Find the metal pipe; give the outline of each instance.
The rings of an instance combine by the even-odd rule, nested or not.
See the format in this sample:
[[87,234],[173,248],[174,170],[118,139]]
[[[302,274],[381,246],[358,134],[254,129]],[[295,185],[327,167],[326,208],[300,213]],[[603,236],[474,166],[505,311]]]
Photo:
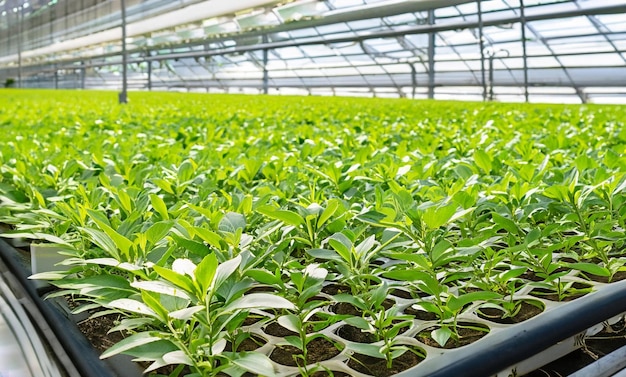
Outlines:
[[[267,66],[268,64],[269,53],[268,49],[263,49],[263,94],[268,94],[269,92],[269,74]],[[262,42],[264,43],[268,43],[268,39],[267,34],[264,34],[262,38]]]
[[126,32],[126,7],[125,0],[121,0],[121,13],[122,23],[121,27],[122,31],[122,91],[119,95],[118,99],[120,104],[125,104],[128,102],[127,93],[127,65]]
[[527,52],[526,29],[525,6],[523,0],[520,0],[520,18],[521,28],[522,50],[523,58],[524,90],[524,94],[525,102],[528,103],[529,101],[529,88],[528,65],[527,59],[528,57]]
[[489,95],[488,97],[489,101],[493,101],[494,97],[494,71],[493,62],[495,55],[496,54],[490,54],[488,58],[489,64]]
[[51,303],[40,298],[32,282],[28,280],[29,273],[19,259],[17,251],[7,244],[4,240],[0,239],[0,261],[8,267],[6,271],[0,271],[4,274],[9,274],[15,278],[15,282],[12,286],[13,291],[20,290],[24,301],[30,304],[28,308],[36,317],[44,319],[36,322],[41,326],[47,324],[55,336],[50,338],[52,342],[59,342],[63,349],[53,348],[54,353],[66,353],[65,357],[60,358],[68,372],[70,377],[86,376],[103,377],[115,377],[103,364],[95,350],[73,324],[57,310],[54,309]]
[[[431,31],[428,35],[428,99],[434,99],[435,85],[435,51],[436,33]],[[435,25],[435,15],[434,10],[428,10],[428,25]]]
[[[461,30],[478,27],[478,22],[465,20],[458,22],[450,22],[433,25],[420,25],[384,31],[363,34],[352,37],[320,38],[309,38],[300,41],[294,40],[244,46],[240,46],[233,48],[217,49],[210,51],[196,51],[185,53],[177,53],[154,55],[150,59],[154,61],[190,57],[213,56],[261,50],[265,48],[270,49],[299,46],[356,42],[370,39],[395,37],[405,35],[433,33],[454,30]],[[526,22],[536,21],[559,18],[566,18],[592,14],[603,14],[626,13],[626,4],[582,8],[562,11],[539,13],[526,16]],[[520,22],[520,16],[513,17],[496,17],[483,20],[483,27]],[[210,38],[201,42],[173,46],[169,48],[188,47],[209,43],[207,41],[219,41],[228,38]],[[92,56],[91,58],[111,57],[118,56],[117,52]],[[79,58],[60,59],[58,62],[74,62],[80,60]],[[139,48],[129,52],[140,52]],[[235,36],[231,36],[227,39],[231,39]]]
[[449,351],[437,357],[422,362],[416,368],[397,375],[397,377],[447,377],[451,376],[480,377],[494,375],[549,348],[557,343],[583,332],[595,325],[626,312],[626,280],[605,285],[599,290],[541,314],[522,323],[511,326],[486,336],[472,345]]
[[481,69],[481,82],[483,90],[483,101],[487,100],[487,84],[485,78],[485,66],[484,47],[484,43],[483,26],[484,28],[482,13],[482,5],[481,0],[477,0],[478,23],[479,37],[479,42]]
[[17,80],[18,88],[22,88],[22,27],[23,17],[22,6],[18,4],[17,9],[17,22],[18,26],[17,41],[18,65]]
[[417,78],[417,71],[415,67],[414,63],[409,63],[410,68],[411,70],[412,90],[412,99],[414,99],[416,98]]
[[[147,64],[147,76],[148,74],[147,81],[147,87],[148,91],[151,91],[152,89],[152,61],[148,61]],[[147,53],[148,58],[151,54],[151,53],[149,50]]]

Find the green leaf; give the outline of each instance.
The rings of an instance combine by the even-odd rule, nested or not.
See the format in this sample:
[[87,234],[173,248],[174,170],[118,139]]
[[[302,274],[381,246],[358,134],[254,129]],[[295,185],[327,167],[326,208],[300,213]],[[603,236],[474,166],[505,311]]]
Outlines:
[[352,342],[346,346],[348,349],[352,350],[357,353],[376,358],[383,359],[386,357],[380,352],[380,346],[372,344]]
[[124,236],[120,234],[112,228],[105,223],[99,220],[98,216],[94,215],[94,211],[88,209],[88,213],[92,219],[110,238],[115,244],[117,248],[121,251],[124,256],[128,257],[130,254],[130,250],[133,246],[133,242]]
[[370,323],[370,322],[361,317],[357,317],[356,316],[352,317],[344,318],[344,322],[348,324],[349,325],[353,326],[365,331],[372,331],[373,327]]
[[341,261],[342,257],[336,252],[332,250],[322,249],[310,249],[305,252],[314,258],[316,258],[328,260]]
[[328,242],[337,252],[345,261],[350,262],[352,257],[352,249],[353,245],[351,240],[347,236],[342,233],[336,233],[328,238]]
[[335,199],[331,199],[333,200],[329,200],[326,204],[326,207],[322,213],[317,220],[317,228],[319,229],[325,224],[327,220],[331,218],[337,210],[339,206],[339,201]]
[[186,292],[194,295],[198,295],[198,298],[202,298],[198,294],[197,290],[194,285],[192,280],[188,276],[177,273],[169,269],[155,265],[151,268],[161,277],[165,279],[184,290]]
[[238,355],[240,356],[232,360],[234,364],[250,372],[260,376],[268,377],[272,377],[276,376],[272,363],[267,356],[257,352],[249,352]]
[[447,302],[447,306],[454,312],[455,312],[461,309],[466,305],[470,303],[481,301],[485,301],[498,298],[502,297],[498,293],[487,291],[480,291],[478,292],[472,292],[463,294],[459,296],[450,296]]
[[170,194],[174,195],[175,193],[173,189],[171,184],[165,180],[160,178],[155,178],[151,180],[156,186],[160,188],[164,191]]
[[499,228],[493,230],[504,229],[511,234],[515,235],[519,234],[519,229],[517,225],[511,220],[500,215],[496,212],[492,213],[492,218],[495,224],[496,224],[500,227]]
[[221,220],[217,228],[221,231],[231,233],[236,233],[238,229],[244,230],[246,226],[246,222],[245,217],[241,214],[234,212],[227,212]]
[[173,225],[173,223],[168,221],[159,222],[155,223],[146,231],[146,235],[149,242],[154,245],[161,240],[166,236]]
[[245,309],[266,308],[295,310],[295,305],[286,299],[276,295],[265,293],[250,293],[236,300],[223,309],[226,312],[231,312],[236,310]]
[[246,271],[244,275],[250,277],[256,281],[262,284],[275,285],[282,285],[282,280],[269,272],[265,270],[261,269],[251,269]]
[[144,332],[140,333],[134,334],[124,339],[113,346],[101,354],[100,358],[102,359],[106,358],[122,353],[126,352],[143,345],[163,340],[161,337],[153,335],[153,332]]
[[287,314],[289,315],[284,315],[279,317],[277,320],[278,324],[287,329],[296,333],[299,333],[302,328],[303,325],[299,317],[293,314]]
[[135,288],[146,291],[177,297],[184,299],[190,299],[189,295],[183,291],[178,287],[172,285],[166,282],[156,280],[152,281],[136,281],[131,283],[130,285]]
[[599,276],[608,277],[611,275],[611,272],[606,268],[593,263],[568,263],[567,265],[572,268],[578,270],[591,274]]
[[481,150],[477,149],[476,149],[473,154],[474,160],[477,166],[483,170],[486,174],[490,174],[490,173],[492,169],[492,161],[489,155],[485,152]]
[[178,246],[183,248],[198,256],[204,256],[209,253],[209,249],[203,243],[188,239],[172,233],[170,236],[172,237]]
[[170,312],[169,313],[169,317],[176,319],[183,320],[187,320],[191,318],[194,314],[204,310],[207,308],[204,306],[194,306],[186,308]]
[[241,253],[234,258],[225,262],[219,264],[216,270],[215,276],[210,288],[211,289],[218,289],[238,268],[242,260]]
[[217,272],[218,264],[217,258],[214,253],[211,253],[206,256],[203,259],[197,266],[195,270],[195,277],[196,281],[200,286],[200,288],[203,294],[207,293],[213,283],[215,276]]
[[142,302],[135,300],[122,298],[124,299],[120,299],[114,300],[108,303],[107,306],[108,307],[125,311],[128,311],[139,314],[159,318],[156,312]]
[[445,345],[452,335],[452,331],[447,327],[442,327],[432,331],[431,334],[432,339],[436,341],[441,347],[445,347]]
[[284,210],[279,210],[274,207],[270,205],[265,205],[257,208],[257,212],[269,217],[280,221],[287,225],[295,226],[297,227],[304,224],[304,219],[298,213],[290,211]]
[[99,230],[90,228],[84,228],[79,228],[82,232],[86,233],[90,241],[92,242],[101,249],[109,254],[110,256],[119,261],[121,261],[121,257],[115,244],[111,238],[105,233]]
[[194,227],[193,230],[197,235],[199,237],[205,242],[215,248],[220,249],[221,247],[220,243],[222,239],[220,235],[206,228]]
[[531,245],[541,237],[541,232],[539,229],[535,228],[536,229],[532,229],[525,237],[525,239],[524,243],[527,245]]
[[435,206],[427,208],[423,214],[422,219],[430,229],[436,229],[446,224],[456,212],[456,204],[449,204],[444,206],[438,207]]
[[[287,343],[301,350],[304,348],[303,343],[301,338],[296,336],[285,336],[284,339]],[[291,330],[294,331],[298,331],[296,330]]]

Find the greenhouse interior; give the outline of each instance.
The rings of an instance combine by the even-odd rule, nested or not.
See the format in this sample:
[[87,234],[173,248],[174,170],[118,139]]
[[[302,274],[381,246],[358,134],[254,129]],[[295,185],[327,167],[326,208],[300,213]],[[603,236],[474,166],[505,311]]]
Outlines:
[[611,0],[0,0],[0,376],[30,377],[372,377],[626,377],[626,1]]

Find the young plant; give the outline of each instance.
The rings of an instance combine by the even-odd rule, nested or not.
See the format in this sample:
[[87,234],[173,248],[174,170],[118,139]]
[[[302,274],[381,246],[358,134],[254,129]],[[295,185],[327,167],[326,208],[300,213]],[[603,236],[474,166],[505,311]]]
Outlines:
[[[238,269],[242,261],[241,255],[219,264],[215,254],[209,254],[197,265],[186,259],[176,259],[170,268],[152,266],[151,281],[136,281],[130,284],[139,293],[127,298],[116,299],[104,304],[108,308],[151,318],[161,326],[134,333],[103,353],[103,359],[119,353],[129,353],[151,362],[148,372],[170,364],[186,364],[199,376],[221,372],[238,375],[236,371],[244,370],[263,375],[273,375],[274,371],[270,361],[263,355],[252,353],[225,352],[229,329],[237,328],[245,318],[242,313],[254,309],[295,309],[294,305],[285,299],[275,295],[266,293],[244,294],[253,282],[239,277]],[[166,353],[156,355],[148,350],[143,352],[141,346],[158,343],[160,348],[168,349]]]

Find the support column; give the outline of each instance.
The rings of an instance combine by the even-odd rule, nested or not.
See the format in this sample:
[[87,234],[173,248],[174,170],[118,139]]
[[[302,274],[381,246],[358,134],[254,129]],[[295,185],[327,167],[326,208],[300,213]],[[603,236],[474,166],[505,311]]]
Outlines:
[[[433,32],[428,33],[428,99],[434,99],[435,85],[435,60],[434,62],[435,54],[435,38],[436,34]],[[428,25],[435,25],[435,17],[434,10],[428,10]]]
[[525,102],[528,103],[529,101],[529,85],[528,72],[527,53],[526,30],[525,8],[524,1],[520,0],[521,32],[523,58],[524,89],[524,94]]
[[[148,74],[147,81],[147,87],[148,91],[151,91],[152,89],[152,61],[148,59],[147,62],[148,63],[147,70],[147,76]],[[147,57],[149,58],[151,55],[150,51],[147,52]]]
[[477,0],[479,28],[479,44],[481,59],[481,83],[483,88],[483,92],[482,97],[485,102],[487,98],[487,84],[485,76],[485,67],[484,44],[483,28],[482,9],[482,5],[481,0]]
[[[266,48],[264,49],[263,50],[263,93],[268,95],[269,91],[269,73],[267,68],[268,60],[268,49]],[[263,44],[269,43],[268,42],[267,34],[263,34],[262,40]]]
[[18,88],[22,88],[22,29],[23,15],[22,6],[18,4],[17,9],[17,24],[18,28],[17,41],[18,67],[17,78],[17,84]]
[[85,62],[81,62],[80,75],[80,86],[84,91],[85,87],[86,75],[86,71]]
[[412,86],[412,99],[415,99],[416,95],[417,81],[417,71],[415,67],[415,63],[410,63],[411,74]]
[[53,79],[54,85],[54,89],[58,89],[58,71],[56,63],[55,63],[53,67],[54,69],[54,74]]
[[124,104],[128,102],[127,93],[127,62],[126,39],[126,7],[125,0],[121,0],[121,11],[122,23],[121,27],[122,31],[122,91],[119,95],[118,99],[120,104]]

